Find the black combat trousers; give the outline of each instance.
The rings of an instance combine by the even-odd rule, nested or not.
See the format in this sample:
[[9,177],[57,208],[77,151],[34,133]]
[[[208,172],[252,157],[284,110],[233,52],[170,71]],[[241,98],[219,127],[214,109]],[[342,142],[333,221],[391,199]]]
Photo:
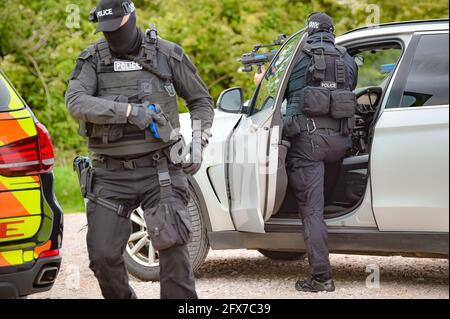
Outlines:
[[[130,219],[121,217],[114,212],[90,200],[87,205],[88,230],[87,243],[90,261],[90,267],[98,280],[103,296],[108,299],[128,299],[137,298],[130,285],[123,255],[132,230]],[[94,178],[93,193],[99,198],[107,200],[118,205],[125,205],[132,208],[136,208],[140,205],[145,210],[157,205],[160,193],[157,169],[153,167],[139,168],[132,170],[121,169],[117,170],[96,167],[94,162]],[[159,252],[161,299],[196,299],[195,280],[189,256],[187,245],[171,247]],[[187,178],[181,169],[171,165],[169,168],[172,181],[173,199],[174,204],[187,206],[189,201],[188,184]]]
[[329,129],[319,129],[311,134],[307,132],[302,133],[291,140],[291,147],[287,159],[287,170],[289,178],[289,183],[295,195],[300,216],[304,227],[303,234],[308,256],[311,274],[318,278],[331,279],[331,268],[329,259],[328,236],[328,230],[324,218],[325,196],[330,196],[337,182],[346,153],[351,146],[351,138]]

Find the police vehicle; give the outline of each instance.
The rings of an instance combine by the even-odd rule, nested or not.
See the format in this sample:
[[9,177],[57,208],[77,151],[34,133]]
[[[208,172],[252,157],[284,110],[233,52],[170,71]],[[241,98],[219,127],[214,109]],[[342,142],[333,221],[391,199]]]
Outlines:
[[61,264],[60,250],[62,238],[63,213],[56,199],[53,189],[54,181],[52,171],[54,160],[53,147],[48,131],[35,117],[31,110],[15,90],[4,74],[0,70],[0,298],[16,298],[51,289],[56,278]]
[[[330,240],[329,245],[332,253],[387,255],[448,258],[449,238],[449,20],[438,20],[394,23],[356,29],[338,37],[336,43],[345,47],[359,65],[357,125],[353,135],[353,146],[344,163],[333,199],[325,206],[325,216],[329,229]],[[195,233],[189,249],[195,270],[200,267],[210,249],[256,249],[269,258],[284,260],[296,260],[304,255],[302,228],[293,195],[288,186],[285,161],[290,144],[282,139],[281,119],[286,106],[284,94],[297,57],[305,44],[306,35],[299,31],[286,41],[268,67],[263,80],[246,104],[241,88],[233,88],[223,92],[218,102],[219,110],[212,129],[213,137],[206,152],[202,170],[190,180],[192,198],[189,207]],[[138,210],[132,215],[133,229],[125,256],[130,273],[144,280],[158,280],[158,252],[153,249],[147,234],[142,210]],[[182,118],[183,136],[189,137],[190,118]]]

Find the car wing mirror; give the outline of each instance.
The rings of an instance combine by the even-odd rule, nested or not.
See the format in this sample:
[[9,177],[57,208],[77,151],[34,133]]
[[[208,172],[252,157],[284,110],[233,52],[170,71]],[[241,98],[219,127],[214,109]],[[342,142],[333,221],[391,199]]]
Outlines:
[[239,87],[228,89],[223,91],[219,97],[217,104],[218,109],[224,112],[229,113],[238,114],[242,113],[243,109],[244,101],[243,90]]

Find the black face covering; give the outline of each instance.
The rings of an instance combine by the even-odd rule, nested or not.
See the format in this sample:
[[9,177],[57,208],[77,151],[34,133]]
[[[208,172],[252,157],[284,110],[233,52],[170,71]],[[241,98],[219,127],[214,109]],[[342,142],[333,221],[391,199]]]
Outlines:
[[129,16],[130,17],[126,24],[117,30],[112,32],[104,32],[104,35],[110,47],[113,52],[119,55],[132,54],[137,52],[141,44],[142,40],[142,35],[136,25],[136,16],[134,12]]

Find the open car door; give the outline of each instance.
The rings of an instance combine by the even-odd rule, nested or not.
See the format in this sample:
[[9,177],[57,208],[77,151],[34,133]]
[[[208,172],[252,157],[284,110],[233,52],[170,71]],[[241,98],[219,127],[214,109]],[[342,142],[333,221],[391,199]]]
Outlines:
[[283,145],[281,138],[282,134],[282,126],[281,109],[288,81],[294,65],[295,58],[301,51],[306,41],[307,37],[302,30],[295,34],[286,42],[272,62],[265,74],[251,101],[248,114],[242,117],[229,140],[227,172],[229,185],[231,213],[236,230],[248,232],[265,233],[264,224],[271,216],[278,203],[282,202],[287,188],[287,181],[284,163],[287,151],[287,147]]

